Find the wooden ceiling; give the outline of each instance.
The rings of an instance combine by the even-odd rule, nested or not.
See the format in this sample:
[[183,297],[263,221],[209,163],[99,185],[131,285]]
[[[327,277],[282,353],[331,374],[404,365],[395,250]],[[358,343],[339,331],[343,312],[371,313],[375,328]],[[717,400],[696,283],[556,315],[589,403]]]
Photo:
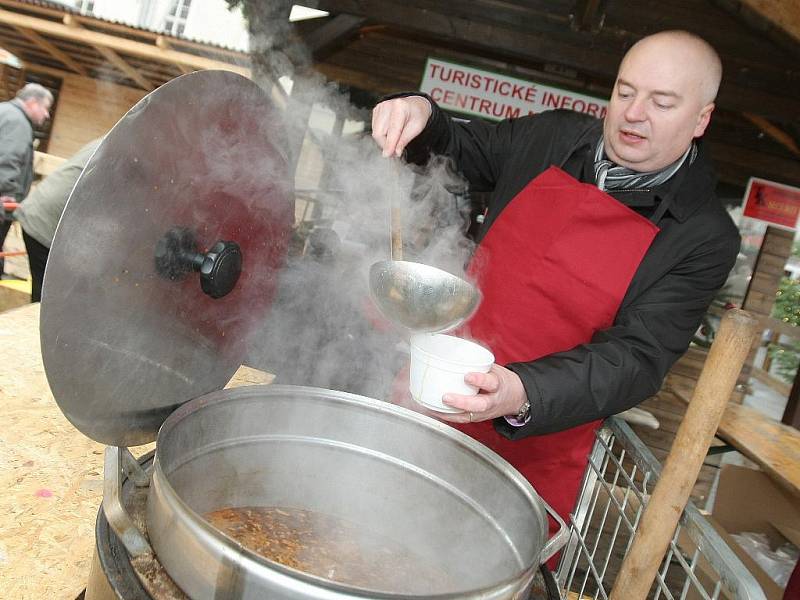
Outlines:
[[42,0],[0,0],[0,45],[20,59],[26,69],[59,75],[65,72],[108,81],[149,91],[182,74],[199,69],[222,68],[249,75],[249,55],[209,44],[204,44],[83,15],[65,6]]
[[620,60],[630,46],[645,35],[667,29],[685,29],[703,36],[719,51],[723,62],[724,76],[712,125],[706,135],[722,181],[742,187],[750,176],[759,176],[800,187],[800,0],[555,0],[481,0],[459,1],[413,0],[315,0],[314,6],[330,13],[330,17],[297,23],[296,31],[313,52],[313,66],[329,78],[344,85],[380,96],[391,92],[417,89],[428,57],[433,56],[598,96],[609,96]]

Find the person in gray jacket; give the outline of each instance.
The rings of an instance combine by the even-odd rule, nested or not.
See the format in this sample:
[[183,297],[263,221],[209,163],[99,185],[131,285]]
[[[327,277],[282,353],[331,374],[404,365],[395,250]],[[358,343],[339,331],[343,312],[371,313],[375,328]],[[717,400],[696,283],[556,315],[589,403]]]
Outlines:
[[[50,91],[37,83],[28,83],[18,91],[15,98],[10,101],[0,103],[0,202],[21,202],[28,193],[33,179],[33,137],[34,126],[42,126],[50,116],[49,111],[53,102],[53,97]],[[0,210],[0,252],[10,227],[9,212]],[[0,276],[3,272],[5,262],[0,257]]]
[[15,212],[13,217],[21,224],[23,237],[28,257],[32,279],[31,302],[41,301],[41,293],[46,263],[57,225],[73,188],[85,166],[102,140],[102,137],[90,142],[38,184]]

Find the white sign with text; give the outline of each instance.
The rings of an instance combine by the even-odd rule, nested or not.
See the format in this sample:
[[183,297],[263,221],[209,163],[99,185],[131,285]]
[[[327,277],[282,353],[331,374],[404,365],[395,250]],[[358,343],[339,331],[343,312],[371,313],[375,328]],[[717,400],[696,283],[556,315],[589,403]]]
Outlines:
[[568,109],[601,118],[605,116],[608,102],[597,98],[508,76],[429,57],[419,90],[428,94],[443,109],[494,120],[530,115],[553,109]]

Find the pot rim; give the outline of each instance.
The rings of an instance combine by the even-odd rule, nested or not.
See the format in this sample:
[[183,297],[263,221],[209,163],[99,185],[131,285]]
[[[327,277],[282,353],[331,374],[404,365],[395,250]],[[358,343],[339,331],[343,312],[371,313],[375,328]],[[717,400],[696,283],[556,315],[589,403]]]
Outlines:
[[392,403],[346,392],[308,386],[299,386],[280,384],[257,384],[248,386],[219,390],[202,395],[180,406],[165,420],[158,432],[157,445],[180,422],[193,413],[213,405],[236,399],[245,399],[260,396],[266,392],[270,396],[290,392],[322,397],[326,399],[353,405],[364,405],[381,412],[416,421],[427,429],[444,435],[460,445],[464,445],[472,452],[508,476],[523,493],[539,503],[544,502],[529,482],[507,461],[478,441],[464,433],[431,417]]

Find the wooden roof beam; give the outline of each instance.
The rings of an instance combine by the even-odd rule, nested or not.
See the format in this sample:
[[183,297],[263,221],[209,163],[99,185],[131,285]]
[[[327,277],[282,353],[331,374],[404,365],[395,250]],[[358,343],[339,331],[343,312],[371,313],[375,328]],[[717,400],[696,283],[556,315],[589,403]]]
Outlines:
[[143,89],[149,92],[155,90],[155,85],[144,77],[137,69],[132,66],[113,50],[103,46],[92,46],[110,63],[122,72],[130,79],[134,81]]
[[196,69],[217,69],[226,70],[238,73],[246,77],[250,77],[250,70],[247,68],[217,60],[191,54],[159,48],[153,44],[139,42],[82,28],[70,27],[62,23],[30,16],[6,10],[0,9],[0,23],[28,28],[33,30],[40,34],[74,41],[93,46],[102,46],[115,51],[150,60],[175,64],[181,63]]
[[765,118],[751,113],[744,113],[744,117],[753,123],[763,132],[771,137],[792,152],[796,156],[800,157],[800,148],[795,140],[792,136],[773,124]]
[[[158,37],[163,37],[160,33],[121,23],[107,21],[100,18],[81,14],[72,14],[73,18],[84,25],[101,28],[105,32],[118,32],[126,34],[133,34],[142,39],[155,41]],[[248,53],[230,48],[219,46],[214,46],[187,39],[175,39],[173,47],[180,53],[182,47],[191,48],[218,55],[228,56],[239,59],[248,57]],[[65,10],[32,4],[29,0],[2,0],[0,4],[9,8],[19,8],[26,12],[30,11],[43,15],[47,15],[57,18],[63,18]]]
[[797,160],[760,152],[746,147],[735,145],[717,140],[713,136],[708,140],[712,157],[716,165],[723,163],[738,165],[742,175],[747,176],[753,175],[794,186],[800,185],[800,175],[798,175]]
[[800,43],[800,3],[782,0],[739,0],[739,4],[759,15],[770,23],[791,36],[796,42]]
[[84,26],[101,29],[105,32],[129,34],[133,34],[142,40],[149,40],[158,45],[158,37],[169,43],[172,48],[179,52],[184,48],[190,48],[217,55],[240,59],[249,57],[247,52],[220,46],[203,44],[192,40],[175,38],[170,40],[164,35],[157,32],[136,28],[132,26],[103,20],[98,18],[80,14],[74,14],[73,17]]
[[70,72],[61,69],[57,69],[38,63],[22,60],[23,68],[28,71],[43,73],[57,77],[62,78],[66,75],[70,75]]
[[343,44],[356,33],[366,20],[364,17],[355,16],[347,14],[338,14],[305,37],[305,42],[315,60],[321,60],[338,47]]
[[738,18],[745,25],[758,32],[760,36],[765,36],[795,56],[800,58],[800,3],[794,0],[710,0],[713,4]]
[[571,17],[570,25],[573,30],[596,33],[602,28],[605,18],[605,6],[608,0],[576,0],[574,11]]
[[[167,50],[171,50],[174,48],[167,39],[160,35],[156,37],[155,42],[156,46],[162,49]],[[177,68],[184,74],[192,73],[195,70],[188,67],[182,63],[174,63]]]
[[[135,82],[143,89],[149,92],[154,90],[155,86],[138,71],[113,50],[107,47],[101,45],[90,43],[103,58],[122,72],[130,79]],[[65,14],[63,18],[64,24],[72,28],[81,30],[83,27],[71,14]]]
[[53,57],[71,70],[83,76],[88,76],[88,72],[68,55],[50,42],[31,29],[15,26],[14,28],[22,35],[36,45],[44,50]]
[[383,24],[433,37],[438,40],[462,43],[480,49],[540,62],[550,62],[598,75],[613,78],[617,70],[619,59],[614,51],[597,47],[583,47],[543,36],[532,35],[509,26],[494,25],[448,14],[438,11],[419,8],[404,2],[385,0],[316,0],[315,8],[336,14],[343,13],[363,17],[377,24]]

